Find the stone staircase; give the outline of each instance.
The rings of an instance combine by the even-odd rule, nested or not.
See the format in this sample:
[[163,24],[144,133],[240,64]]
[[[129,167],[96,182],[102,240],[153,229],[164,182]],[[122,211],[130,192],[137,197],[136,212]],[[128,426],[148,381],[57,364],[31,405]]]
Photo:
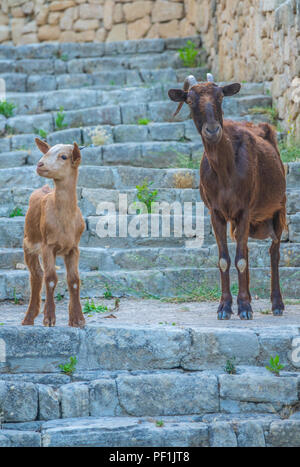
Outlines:
[[[188,446],[300,446],[299,394],[300,377],[292,357],[293,339],[299,339],[299,326],[291,326],[284,329],[214,329],[202,327],[145,326],[100,324],[80,330],[64,327],[55,328],[6,326],[0,327],[0,337],[6,344],[6,361],[0,364],[0,401],[3,424],[0,430],[0,446]],[[279,353],[286,368],[279,377],[270,375],[263,366],[268,362],[270,352]],[[59,373],[59,364],[64,364],[71,355],[78,357],[76,371],[71,375]],[[224,370],[227,359],[236,362],[237,375],[227,374]]]
[[[194,234],[176,237],[171,219],[171,237],[98,237],[97,226],[101,216],[97,208],[100,201],[119,202],[119,193],[128,194],[128,204],[136,200],[137,187],[146,178],[159,193],[159,202],[199,202],[199,162],[203,146],[185,107],[173,122],[172,115],[177,106],[167,98],[168,88],[181,86],[185,75],[192,73],[199,79],[205,79],[207,69],[204,65],[195,69],[182,68],[177,51],[186,41],[175,39],[101,44],[45,44],[14,47],[0,47],[0,77],[5,79],[7,87],[6,100],[16,104],[13,118],[0,118],[0,129],[7,129],[0,141],[0,299],[27,299],[29,292],[28,271],[19,268],[24,262],[22,248],[24,216],[9,217],[17,206],[25,214],[31,192],[46,182],[35,174],[35,166],[41,155],[33,143],[37,130],[45,130],[49,144],[76,142],[84,146],[78,186],[79,205],[86,220],[86,229],[81,241],[80,273],[82,282],[81,297],[101,297],[109,286],[114,296],[163,297],[193,296],[200,284],[214,290],[219,285],[218,254],[206,209],[204,242],[201,247],[193,246]],[[299,336],[299,325],[274,326],[281,318],[274,318],[267,328],[257,327],[255,321],[231,328],[222,322],[213,327],[201,327],[201,321],[196,325],[123,324],[115,320],[103,320],[82,330],[59,326],[55,328],[23,327],[0,323],[0,410],[0,446],[300,446],[299,396],[300,390],[299,364],[293,357],[295,341]],[[289,229],[281,246],[281,281],[285,297],[300,298],[300,163],[287,165]],[[240,94],[224,101],[224,110],[226,118],[258,120],[266,117],[249,113],[252,107],[271,105],[265,83],[243,83]],[[269,295],[270,273],[267,242],[250,242],[251,285],[253,292],[261,297]],[[285,367],[279,378],[269,374],[264,367],[277,353]],[[78,359],[75,373],[69,375],[60,372],[59,365],[67,362],[71,355]],[[58,260],[58,293],[67,297],[62,261]],[[106,132],[104,144],[95,146],[91,136],[98,125]],[[64,110],[67,128],[56,130],[54,121],[61,106]],[[224,370],[227,360],[236,362],[237,375],[227,374]],[[136,301],[141,315],[148,313],[141,301]],[[139,119],[149,119],[149,125],[138,125]],[[163,215],[157,215],[161,232]],[[194,205],[190,215],[194,221],[196,209]],[[233,284],[238,280],[232,268]],[[234,245],[230,243],[230,252],[234,256]]]
[[[207,69],[204,65],[195,69],[183,68],[176,50],[186,42],[180,39],[100,44],[42,44],[0,48],[0,78],[5,78],[7,89],[6,100],[15,104],[14,116],[2,120],[8,134],[0,139],[0,249],[0,298],[28,298],[28,271],[15,269],[23,262],[21,247],[24,217],[9,217],[15,207],[20,207],[25,214],[31,191],[46,182],[35,174],[35,166],[41,155],[34,145],[35,131],[43,129],[50,144],[77,142],[88,147],[83,148],[78,190],[79,205],[86,220],[86,230],[81,241],[81,261],[82,297],[103,295],[105,284],[109,284],[115,295],[172,296],[187,294],[203,281],[215,288],[219,282],[216,249],[207,211],[205,209],[205,235],[203,248],[186,248],[188,236],[176,237],[172,231],[170,238],[154,237],[130,237],[100,238],[97,234],[97,224],[100,218],[96,210],[100,201],[118,202],[118,193],[127,193],[129,203],[136,199],[136,186],[146,178],[159,193],[159,201],[200,202],[198,169],[187,167],[198,167],[202,151],[201,141],[185,106],[173,123],[172,116],[176,105],[167,98],[167,91],[170,87],[181,86],[185,76],[191,72],[199,79],[205,79]],[[299,297],[300,238],[299,209],[300,204],[299,183],[300,178],[299,163],[288,166],[288,194],[289,232],[282,246],[281,279],[285,297]],[[252,107],[271,105],[271,100],[263,83],[244,83],[238,96],[224,100],[224,112],[227,118],[257,120],[265,117],[248,113]],[[260,296],[268,296],[270,273],[267,244],[251,243],[251,283],[253,291]],[[103,146],[92,145],[91,133],[96,125],[106,131]],[[65,115],[64,124],[68,127],[55,132],[55,119],[61,106]],[[59,274],[58,292],[62,295],[67,294],[62,268]],[[149,119],[149,125],[138,125],[139,119]],[[205,61],[205,53],[201,51],[201,60]],[[236,274],[233,267],[232,274],[236,282]],[[199,37],[193,40],[200,46]]]

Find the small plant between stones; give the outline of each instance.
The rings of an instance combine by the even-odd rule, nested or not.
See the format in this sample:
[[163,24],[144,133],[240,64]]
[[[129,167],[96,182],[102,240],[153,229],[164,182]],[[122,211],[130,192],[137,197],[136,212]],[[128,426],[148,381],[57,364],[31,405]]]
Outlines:
[[195,48],[195,44],[190,40],[188,40],[185,46],[182,48],[178,50],[179,56],[181,58],[184,67],[192,67],[196,66],[197,62],[196,58],[198,54],[198,52]]
[[157,420],[155,424],[156,424],[156,427],[163,427],[164,425],[164,424],[163,420]]
[[136,196],[139,202],[143,203],[146,205],[148,213],[151,213],[151,206],[153,202],[157,201],[159,197],[158,194],[158,190],[151,190],[150,187],[155,182],[147,182],[149,181],[146,177],[141,185],[136,185],[137,192]]
[[266,369],[277,376],[280,376],[280,370],[282,370],[285,366],[281,364],[280,364],[278,355],[277,355],[273,358],[274,357],[270,357],[269,365],[266,366]]
[[237,372],[235,364],[235,357],[231,358],[233,359],[228,359],[226,362],[226,367],[225,365],[224,371],[229,374],[235,375],[234,374],[238,373]]
[[64,364],[60,364],[59,367],[62,373],[69,375],[71,375],[75,372],[77,363],[77,359],[76,356],[72,356],[69,358],[69,362],[68,362]]
[[13,116],[13,111],[15,108],[16,107],[15,104],[8,102],[5,100],[4,100],[0,102],[0,114],[4,115],[7,119],[8,118]]
[[146,118],[142,118],[138,120],[138,124],[141,125],[148,125],[150,122],[150,120]]
[[48,135],[48,133],[46,131],[41,128],[40,129],[36,128],[35,129],[35,133],[41,137],[39,138],[46,139]]
[[103,313],[109,311],[107,306],[103,305],[95,305],[95,303],[93,299],[89,300],[88,299],[85,303],[83,311],[84,314],[89,314],[94,312],[97,313]]
[[64,108],[62,105],[57,113],[56,117],[55,122],[56,129],[61,130],[67,127],[67,124],[63,123],[65,118]]
[[17,207],[15,207],[11,212],[9,215],[9,218],[19,217],[20,216],[24,216],[24,214],[21,208]]

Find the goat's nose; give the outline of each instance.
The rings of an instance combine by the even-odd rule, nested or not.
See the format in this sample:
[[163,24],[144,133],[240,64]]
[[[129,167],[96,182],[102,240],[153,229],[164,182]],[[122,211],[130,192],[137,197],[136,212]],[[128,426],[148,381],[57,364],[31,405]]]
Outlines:
[[212,135],[218,132],[219,130],[219,126],[216,127],[212,129],[208,127],[206,129],[207,133],[212,134]]
[[37,165],[37,167],[41,167],[45,165],[44,164],[43,162],[39,162]]

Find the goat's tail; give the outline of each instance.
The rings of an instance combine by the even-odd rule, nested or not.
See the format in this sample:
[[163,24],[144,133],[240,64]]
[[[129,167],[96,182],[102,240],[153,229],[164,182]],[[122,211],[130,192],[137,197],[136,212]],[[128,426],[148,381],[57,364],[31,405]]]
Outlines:
[[286,212],[286,195],[285,197],[282,206],[281,210],[279,212],[278,218],[279,224],[282,230],[283,231],[288,229],[287,225]]
[[236,226],[235,222],[230,222],[230,237],[234,242],[235,240],[235,230]]
[[264,123],[259,123],[258,126],[262,132],[261,137],[266,140],[270,142],[274,148],[275,148],[278,155],[280,158],[280,155],[277,142],[277,137],[276,132],[274,127],[268,123],[262,122]]

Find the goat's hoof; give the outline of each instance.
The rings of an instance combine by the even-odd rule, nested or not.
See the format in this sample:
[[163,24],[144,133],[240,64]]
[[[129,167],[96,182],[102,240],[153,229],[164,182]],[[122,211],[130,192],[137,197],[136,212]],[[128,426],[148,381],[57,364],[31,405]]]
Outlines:
[[69,326],[73,327],[82,328],[84,327],[86,323],[85,324],[85,319],[82,319],[78,320],[74,319],[69,321]]
[[276,309],[272,311],[274,316],[282,316],[283,314],[283,310],[281,309]]
[[244,310],[246,311],[241,311],[239,314],[240,319],[243,320],[252,320],[253,318],[253,312],[249,310]]
[[231,319],[232,312],[231,308],[231,304],[229,303],[223,302],[225,303],[220,303],[218,310],[217,315],[218,320],[227,320]]
[[34,321],[33,320],[25,319],[24,319],[21,324],[24,325],[34,325]]
[[220,310],[222,311],[218,311],[217,318],[218,316],[218,320],[227,320],[231,319],[231,317],[232,313],[225,310]]
[[56,322],[56,318],[54,317],[46,317],[48,318],[44,318],[43,323],[44,326],[47,327],[51,327],[55,326]]

